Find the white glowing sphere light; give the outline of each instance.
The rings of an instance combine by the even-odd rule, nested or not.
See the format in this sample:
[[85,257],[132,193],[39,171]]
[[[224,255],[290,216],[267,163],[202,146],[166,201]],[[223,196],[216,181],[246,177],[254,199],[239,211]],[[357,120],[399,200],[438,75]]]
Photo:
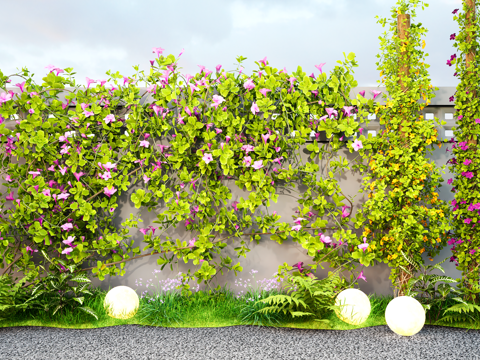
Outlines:
[[104,301],[104,306],[107,310],[107,314],[113,318],[122,319],[128,319],[134,316],[138,310],[139,304],[139,299],[137,294],[134,290],[129,287],[125,286],[117,286],[110,290],[107,294]]
[[394,332],[399,335],[406,336],[412,336],[419,332],[424,326],[426,317],[424,308],[417,300],[409,296],[401,296],[392,300],[388,305],[385,312],[385,317],[388,327]]
[[342,306],[341,310],[335,310],[337,317],[341,320],[349,324],[354,325],[359,325],[366,321],[370,314],[371,310],[371,306],[370,301],[367,295],[360,290],[351,288],[352,289],[347,289],[338,294],[335,303],[338,306]]

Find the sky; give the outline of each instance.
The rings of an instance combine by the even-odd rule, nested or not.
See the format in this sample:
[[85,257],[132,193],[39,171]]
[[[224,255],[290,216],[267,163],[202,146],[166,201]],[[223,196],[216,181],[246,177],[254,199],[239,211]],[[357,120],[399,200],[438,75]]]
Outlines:
[[[0,69],[6,76],[15,73],[24,66],[36,73],[35,80],[39,81],[46,72],[45,66],[51,64],[59,68],[74,67],[78,83],[85,83],[85,77],[103,79],[107,70],[117,71],[126,76],[134,74],[133,65],[139,65],[141,69],[148,69],[155,56],[152,52],[152,46],[165,48],[164,55],[172,53],[176,56],[185,49],[179,63],[184,73],[196,73],[202,64],[211,70],[219,63],[227,70],[234,70],[236,56],[248,57],[245,63],[246,72],[256,69],[254,62],[267,57],[271,66],[294,72],[299,65],[308,73],[316,71],[314,64],[326,63],[324,70],[331,71],[338,60],[343,60],[343,53],[355,52],[359,66],[354,70],[359,86],[376,86],[379,75],[375,64],[379,50],[379,37],[385,29],[376,22],[375,16],[389,17],[391,8],[396,4],[394,0],[218,0],[135,1],[127,0],[104,1],[19,0],[2,2],[2,13],[12,15],[2,17],[2,35],[0,43]],[[423,23],[429,31],[426,38],[430,75],[434,86],[456,86],[453,67],[447,67],[446,61],[454,51],[449,35],[458,31],[451,12],[456,8],[461,8],[461,0],[429,0],[430,7],[418,12],[417,22]]]

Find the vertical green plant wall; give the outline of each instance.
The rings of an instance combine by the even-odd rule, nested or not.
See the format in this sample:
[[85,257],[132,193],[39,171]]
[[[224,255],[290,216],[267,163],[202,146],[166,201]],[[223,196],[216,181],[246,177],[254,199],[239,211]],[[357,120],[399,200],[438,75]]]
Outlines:
[[[368,199],[356,218],[356,227],[364,227],[363,236],[374,259],[388,264],[391,269],[390,278],[399,295],[403,295],[412,276],[412,265],[402,256],[402,252],[417,262],[423,263],[422,255],[425,251],[431,258],[446,244],[446,234],[449,229],[447,204],[439,199],[438,190],[442,183],[441,170],[427,156],[438,144],[434,121],[424,119],[421,112],[434,96],[434,89],[430,82],[426,60],[425,41],[421,39],[428,31],[421,25],[413,22],[416,16],[416,9],[420,6],[424,7],[423,2],[416,0],[400,0],[392,10],[390,19],[378,19],[379,24],[389,29],[381,37],[379,60],[377,64],[381,79],[380,84],[386,86],[385,105],[377,105],[375,111],[383,129],[375,138],[369,136],[367,144],[371,145],[371,150],[363,152],[368,174],[364,178],[364,192],[368,193]],[[362,250],[358,250],[354,256],[362,257]]]
[[479,77],[480,73],[479,66],[480,62],[478,53],[479,47],[478,37],[479,31],[479,19],[475,16],[479,6],[475,0],[464,0],[462,9],[453,10],[454,19],[459,23],[459,32],[451,35],[450,39],[454,41],[454,47],[458,50],[446,63],[450,66],[455,65],[455,76],[460,80],[454,96],[457,122],[451,151],[454,157],[449,160],[451,168],[456,176],[447,183],[452,184],[455,198],[452,202],[453,212],[454,235],[449,241],[453,255],[451,259],[462,273],[461,287],[466,293],[468,300],[475,300],[480,292],[479,280],[480,248],[480,238],[478,225],[480,221],[480,190],[478,181],[480,161],[480,150],[478,146],[478,140],[480,133],[480,124]]

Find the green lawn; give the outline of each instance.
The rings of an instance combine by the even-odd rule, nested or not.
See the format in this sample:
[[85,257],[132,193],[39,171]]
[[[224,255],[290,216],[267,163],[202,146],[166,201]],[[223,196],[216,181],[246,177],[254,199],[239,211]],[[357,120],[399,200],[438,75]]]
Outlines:
[[[240,312],[245,306],[245,300],[235,298],[232,293],[223,291],[215,297],[209,296],[195,296],[187,299],[177,294],[167,294],[162,297],[163,303],[156,300],[149,302],[147,298],[140,299],[140,310],[133,318],[126,320],[115,319],[108,316],[103,308],[103,301],[107,292],[98,290],[94,292],[93,296],[85,300],[85,304],[95,310],[99,316],[98,320],[80,311],[65,311],[52,316],[42,311],[28,310],[24,312],[20,311],[11,318],[0,322],[0,327],[37,326],[68,328],[97,328],[129,324],[135,324],[149,326],[180,327],[190,328],[203,327],[222,327],[249,324],[292,328],[313,329],[346,330],[382,325],[386,325],[384,314],[387,305],[391,298],[374,296],[371,297],[372,312],[366,322],[358,326],[350,325],[338,319],[333,312],[326,313],[324,319],[330,320],[328,324],[311,319],[293,318],[282,314],[274,316],[261,316],[258,322],[242,321],[243,315],[252,313],[257,309],[251,305],[244,313]],[[480,329],[480,321],[477,320],[474,324],[462,323],[447,324],[431,323],[437,325],[465,328]],[[269,323],[269,319],[275,321]]]

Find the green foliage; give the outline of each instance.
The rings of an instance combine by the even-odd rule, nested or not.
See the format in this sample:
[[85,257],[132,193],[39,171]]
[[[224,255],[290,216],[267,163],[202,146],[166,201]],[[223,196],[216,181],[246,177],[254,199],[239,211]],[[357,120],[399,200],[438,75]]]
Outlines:
[[[446,243],[447,233],[450,228],[447,204],[437,198],[442,180],[442,169],[437,168],[434,162],[428,155],[436,144],[439,146],[435,121],[423,119],[420,112],[430,103],[436,89],[431,85],[426,60],[424,36],[428,30],[420,24],[414,24],[415,9],[424,2],[416,0],[400,0],[392,10],[392,18],[377,20],[381,25],[390,29],[380,37],[381,54],[377,63],[381,78],[380,84],[386,85],[385,105],[376,104],[374,110],[382,128],[377,137],[365,139],[365,143],[370,146],[368,151],[360,151],[368,165],[359,168],[368,172],[364,179],[362,192],[368,192],[368,199],[356,218],[356,228],[364,227],[363,237],[369,245],[366,252],[374,254],[374,260],[386,263],[392,268],[390,279],[402,295],[406,290],[411,265],[401,255],[401,250],[417,263],[423,262],[421,253],[425,252],[432,257],[436,255]],[[410,14],[412,25],[406,32],[406,39],[400,39],[397,19],[404,14]]]
[[439,321],[441,322],[454,323],[465,323],[463,322],[472,323],[480,321],[480,306],[476,305],[476,304],[464,301],[461,297],[452,298],[459,303],[449,307],[445,310],[444,315]]
[[480,190],[478,183],[480,156],[480,150],[478,143],[480,132],[480,84],[479,80],[480,70],[480,45],[479,41],[480,21],[478,14],[480,5],[477,1],[474,9],[469,8],[466,1],[463,1],[463,8],[453,16],[459,26],[459,30],[454,39],[454,46],[457,51],[448,62],[455,65],[455,71],[459,82],[456,89],[455,98],[455,114],[458,126],[454,130],[452,152],[454,157],[449,160],[451,172],[455,174],[452,185],[455,189],[455,198],[452,202],[454,216],[452,220],[455,230],[452,240],[455,246],[451,249],[458,268],[462,273],[462,280],[459,286],[465,293],[465,299],[473,302],[478,301],[480,275],[478,269],[480,265],[480,238],[478,234],[478,223],[480,219],[477,212],[480,201]]
[[256,311],[261,314],[278,313],[289,314],[292,318],[301,317],[315,317],[315,320],[328,323],[330,321],[323,318],[327,312],[335,308],[334,303],[335,295],[341,291],[345,285],[341,278],[336,274],[329,273],[329,276],[323,279],[317,279],[300,275],[288,274],[287,277],[286,294],[280,294],[272,295],[264,299],[259,300],[255,303],[262,303],[270,305]]
[[[328,73],[324,71],[313,79],[300,67],[291,73],[271,67],[267,62],[257,62],[258,68],[247,76],[239,66],[246,58],[238,57],[239,68],[235,72],[203,70],[192,77],[181,73],[177,57],[160,55],[148,71],[138,71],[130,77],[108,70],[106,80],[82,86],[76,84],[72,70],[52,69],[38,85],[28,70],[10,76],[24,79],[23,91],[1,105],[0,114],[14,129],[0,125],[1,142],[5,149],[2,161],[8,197],[1,197],[2,209],[1,233],[5,234],[0,249],[7,267],[26,276],[48,277],[51,269],[37,264],[59,256],[65,269],[73,265],[102,280],[107,276],[124,275],[125,262],[138,256],[155,255],[161,268],[182,261],[202,266],[184,273],[184,279],[207,283],[225,271],[242,272],[241,266],[222,251],[233,240],[237,258],[249,253],[248,240],[259,242],[262,234],[272,235],[271,239],[280,243],[289,238],[301,245],[317,263],[321,259],[334,265],[348,262],[346,246],[342,246],[340,256],[320,240],[315,231],[330,232],[339,246],[357,237],[348,227],[349,217],[342,216],[342,210],[350,199],[343,195],[337,180],[350,168],[349,161],[336,153],[345,143],[345,136],[352,136],[360,126],[352,115],[365,116],[363,108],[374,103],[345,96],[358,84],[354,79],[355,55],[351,52]],[[309,190],[297,196],[298,211],[302,217],[300,230],[293,226],[292,219],[269,213],[268,208],[285,191],[295,190],[299,185]],[[122,196],[127,196],[138,210],[117,229],[113,221]],[[325,131],[327,143],[315,142],[308,160],[304,160],[303,151],[313,131],[315,140]],[[146,209],[155,213],[155,227],[139,228],[141,212]],[[180,226],[192,234],[192,241],[171,237],[171,232]],[[143,232],[143,247],[134,247],[130,235],[132,228]],[[233,202],[233,184],[247,194]],[[0,90],[5,91],[10,78],[0,77]],[[44,284],[43,292],[56,291]],[[328,116],[330,109],[335,110],[336,116]],[[43,259],[34,259],[36,251]]]
[[[84,272],[75,272],[77,266],[73,264],[68,265],[63,259],[50,259],[47,254],[43,254],[46,260],[50,263],[48,276],[40,279],[31,292],[30,297],[26,302],[29,307],[42,309],[46,312],[52,312],[52,316],[66,307],[72,309],[79,310],[94,317],[98,320],[98,316],[94,310],[87,306],[84,306],[85,295],[92,295],[88,288],[91,281]],[[72,282],[78,284],[70,285]],[[39,266],[43,269],[43,264]]]
[[10,274],[4,274],[0,276],[0,320],[2,320],[14,316],[19,309],[24,309],[28,307],[28,305],[24,303],[26,294],[24,287],[27,278],[24,278],[17,282],[14,282]]

